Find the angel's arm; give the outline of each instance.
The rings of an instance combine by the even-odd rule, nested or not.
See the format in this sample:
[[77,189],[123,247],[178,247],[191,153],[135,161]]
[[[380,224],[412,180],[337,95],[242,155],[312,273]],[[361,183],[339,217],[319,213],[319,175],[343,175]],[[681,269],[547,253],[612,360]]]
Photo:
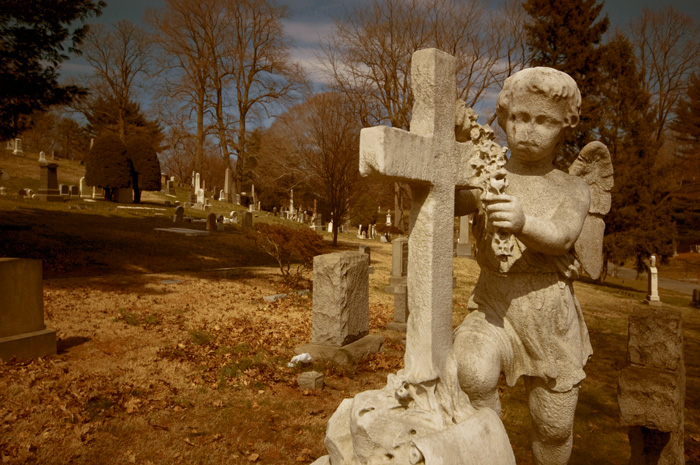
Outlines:
[[580,234],[589,209],[590,197],[588,187],[582,182],[578,183],[575,196],[565,199],[557,209],[551,219],[540,218],[535,216],[527,215],[521,233],[516,236],[528,247],[534,250],[551,255],[562,255],[571,250]]
[[455,209],[454,216],[463,216],[468,215],[474,212],[478,209],[481,190],[479,189],[461,189],[456,191],[455,198]]
[[532,215],[525,214],[519,201],[516,197],[504,194],[492,196],[487,196],[486,201],[488,205],[486,209],[489,214],[489,220],[495,228],[499,228],[516,235],[528,248],[551,255],[560,255],[569,251],[573,246],[580,233],[589,208],[590,198],[588,187],[584,182],[576,178],[572,178],[567,188],[569,192],[563,193],[558,207],[551,218],[542,218]]

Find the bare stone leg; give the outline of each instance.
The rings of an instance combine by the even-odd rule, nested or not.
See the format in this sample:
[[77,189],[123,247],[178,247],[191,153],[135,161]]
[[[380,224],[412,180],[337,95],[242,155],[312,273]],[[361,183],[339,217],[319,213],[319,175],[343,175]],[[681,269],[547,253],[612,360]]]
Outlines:
[[570,457],[573,443],[573,431],[574,415],[578,397],[578,386],[567,392],[555,392],[549,389],[541,378],[524,377],[526,388],[528,392],[528,401],[532,425],[532,448],[534,463],[538,465],[566,465]]
[[458,368],[458,378],[461,388],[468,396],[473,405],[478,408],[487,407],[492,409],[500,416],[501,406],[497,386],[501,370],[501,358],[497,343],[489,335],[477,332],[463,331],[457,333],[454,342],[454,349],[456,356]]

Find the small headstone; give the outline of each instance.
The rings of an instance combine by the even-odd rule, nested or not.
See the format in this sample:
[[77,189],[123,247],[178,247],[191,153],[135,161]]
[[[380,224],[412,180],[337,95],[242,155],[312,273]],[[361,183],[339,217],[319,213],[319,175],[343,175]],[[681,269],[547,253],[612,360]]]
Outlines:
[[31,198],[33,197],[34,193],[35,192],[31,189],[25,189],[26,193],[26,197]]
[[216,222],[216,214],[214,213],[210,213],[207,215],[206,224],[206,230],[211,232],[213,231],[217,231]]
[[76,185],[71,185],[70,187],[69,185],[69,190],[70,194],[72,197],[76,197],[80,196],[80,191],[78,186]]
[[247,210],[244,214],[242,227],[245,228],[252,228],[253,226],[253,213]]
[[235,202],[237,205],[241,205],[241,195],[239,194],[235,194]]
[[83,198],[91,198],[92,194],[92,190],[91,189],[86,183],[85,177],[81,177],[79,185],[80,193],[80,197]]
[[196,198],[193,192],[192,191],[188,191],[187,196],[187,203],[193,204],[196,202]]
[[0,258],[0,331],[0,359],[8,361],[12,356],[21,359],[29,359],[56,353],[56,332],[45,327],[44,322],[42,268],[41,260],[10,258]]
[[7,191],[5,187],[0,187],[0,196],[5,196],[7,195]]
[[113,197],[116,203],[133,203],[133,190],[130,188],[119,188],[114,191]]
[[161,186],[165,186],[166,184],[167,178],[167,174],[165,173],[161,173]]
[[167,180],[165,184],[166,188],[166,194],[174,195],[175,194],[174,181],[172,180]]
[[63,201],[57,180],[57,172],[58,164],[42,162],[43,163],[39,163],[40,169],[40,187],[37,194],[37,199],[45,201]]
[[66,196],[70,195],[70,189],[69,185],[63,184],[61,184],[57,187],[59,187],[60,195],[65,196]]
[[301,373],[298,377],[297,381],[300,389],[305,390],[307,389],[312,390],[323,389],[324,385],[324,374],[314,371],[307,372]]
[[224,216],[220,214],[216,216],[216,223],[217,231],[219,232],[223,232],[224,230]]
[[13,155],[20,156],[24,156],[22,148],[22,139],[20,138],[16,138],[13,153]]
[[465,256],[469,257],[472,255],[471,250],[470,233],[471,225],[471,221],[469,215],[461,216],[460,218],[459,234],[458,243],[456,249],[456,256]]
[[40,151],[39,156],[39,162],[44,162],[48,161],[46,159],[45,153],[42,151]]
[[220,201],[226,201],[225,194],[225,192],[222,188],[219,192],[218,199]]
[[182,206],[175,207],[175,211],[173,217],[173,222],[175,223],[179,223],[183,221],[184,209]]

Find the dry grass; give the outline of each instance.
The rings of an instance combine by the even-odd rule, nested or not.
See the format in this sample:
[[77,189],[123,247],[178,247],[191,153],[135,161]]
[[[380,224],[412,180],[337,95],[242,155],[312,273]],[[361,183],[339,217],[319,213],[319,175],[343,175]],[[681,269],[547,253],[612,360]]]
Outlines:
[[[312,296],[294,296],[271,304],[264,301],[262,296],[296,290],[280,279],[274,264],[235,228],[204,239],[154,235],[151,228],[168,224],[168,218],[116,211],[113,204],[101,202],[91,210],[68,209],[77,200],[62,204],[27,203],[14,197],[0,198],[2,238],[0,255],[42,257],[45,261],[44,302],[47,326],[58,331],[59,355],[27,363],[0,363],[0,463],[89,464],[99,463],[182,464],[309,463],[325,452],[323,440],[328,419],[343,398],[383,386],[387,375],[402,367],[403,335],[383,329],[392,316],[392,297],[384,292],[390,274],[390,244],[371,243],[374,272],[370,277],[370,329],[387,338],[387,351],[348,368],[320,362],[306,367],[288,368],[287,364],[297,346],[310,340]],[[626,430],[619,425],[615,382],[625,362],[627,317],[645,294],[645,283],[610,280],[606,287],[580,282],[575,288],[583,307],[595,354],[587,366],[576,418],[574,451],[570,464],[626,464],[630,458]],[[700,464],[700,315],[688,306],[688,297],[662,291],[665,306],[681,309],[685,326],[687,383],[686,418],[686,452],[689,464]],[[520,465],[529,463],[529,422],[522,383],[503,390],[504,421]],[[468,296],[478,276],[478,267],[470,259],[456,258],[455,262],[454,325],[464,318]],[[324,391],[303,392],[295,385],[298,373],[313,368],[327,375]],[[340,249],[356,249],[359,242],[344,235]],[[211,269],[246,265],[257,265],[218,273]],[[147,200],[155,205],[165,198],[154,192]],[[231,208],[217,203],[215,209]]]

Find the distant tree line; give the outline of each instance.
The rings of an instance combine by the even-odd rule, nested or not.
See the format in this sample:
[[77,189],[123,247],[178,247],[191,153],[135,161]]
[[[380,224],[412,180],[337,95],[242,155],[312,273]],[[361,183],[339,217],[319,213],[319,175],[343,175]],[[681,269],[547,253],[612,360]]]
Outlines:
[[[86,142],[97,137],[87,160],[99,159],[97,139],[115,133],[125,147],[134,137],[146,137],[166,168],[187,183],[193,171],[201,172],[208,185],[223,183],[223,170],[233,168],[239,192],[254,184],[265,206],[286,206],[292,188],[298,201],[309,207],[315,200],[327,221],[332,216],[336,227],[349,218],[358,223],[376,217],[375,207],[392,208],[396,224],[406,229],[410,188],[359,178],[357,171],[357,131],[379,123],[409,130],[413,101],[409,74],[411,54],[418,49],[435,46],[457,57],[458,98],[480,109],[486,123],[494,123],[493,97],[507,77],[526,66],[552,66],[573,76],[583,93],[580,125],[564,145],[561,166],[566,167],[586,142],[600,139],[610,148],[616,173],[612,209],[606,220],[605,258],[618,262],[631,258],[641,267],[649,253],[670,257],[676,248],[700,241],[699,173],[700,141],[700,32],[697,22],[670,7],[654,11],[645,8],[625,29],[611,32],[608,18],[602,14],[603,3],[595,0],[509,0],[492,10],[481,0],[373,0],[335,20],[333,33],[321,45],[327,85],[321,94],[312,96],[310,84],[299,66],[290,60],[291,43],[281,28],[288,11],[267,0],[166,0],[163,9],[148,12],[145,30],[127,21],[85,30],[84,22],[103,8],[103,2],[69,0],[65,15],[53,21],[64,34],[62,41],[37,50],[17,40],[20,25],[39,34],[54,20],[41,13],[44,2],[35,1],[33,16],[16,7],[0,12],[2,49],[0,79],[19,79],[24,71],[26,106],[12,96],[0,96],[2,135],[7,138],[26,130],[32,123],[45,124],[38,115],[52,105],[69,103],[84,115],[87,123],[76,130],[63,122],[62,137],[82,148],[75,153],[87,154]],[[72,49],[82,48],[94,71],[86,85],[60,89],[56,81],[58,64],[67,57],[60,45],[71,39]],[[145,113],[138,103],[148,94],[152,103]],[[47,78],[32,90],[30,74]],[[60,98],[46,100],[46,83]],[[32,58],[23,71],[16,63]],[[64,118],[59,111],[54,120],[58,125]]]

